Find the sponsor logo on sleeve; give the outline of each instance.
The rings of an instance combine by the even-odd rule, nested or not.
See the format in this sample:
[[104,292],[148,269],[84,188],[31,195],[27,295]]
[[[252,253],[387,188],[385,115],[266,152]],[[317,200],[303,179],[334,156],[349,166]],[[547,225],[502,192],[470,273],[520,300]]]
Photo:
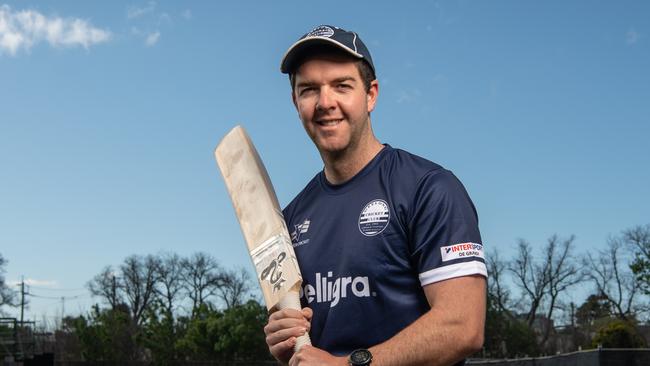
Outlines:
[[444,262],[452,260],[466,258],[471,257],[484,259],[483,245],[482,244],[467,242],[469,243],[463,243],[446,246],[440,248],[441,252],[442,261]]

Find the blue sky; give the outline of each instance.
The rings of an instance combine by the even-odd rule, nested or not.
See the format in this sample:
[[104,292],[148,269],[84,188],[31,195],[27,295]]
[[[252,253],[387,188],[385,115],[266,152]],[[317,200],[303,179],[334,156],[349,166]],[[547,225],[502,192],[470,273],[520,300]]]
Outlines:
[[246,126],[261,154],[284,206],[323,165],[303,131],[292,105],[287,77],[279,73],[279,62],[287,47],[302,34],[320,24],[332,24],[357,31],[371,50],[378,73],[381,94],[371,122],[380,140],[436,161],[460,176],[478,208],[484,244],[509,257],[518,238],[524,238],[540,249],[551,234],[575,235],[579,253],[602,249],[607,237],[631,226],[650,223],[650,154],[647,141],[650,131],[650,7],[647,2],[556,1],[324,2],[174,2],[0,1],[0,253],[9,261],[6,276],[9,281],[30,280],[33,293],[55,299],[33,299],[27,316],[40,320],[60,312],[59,296],[81,296],[66,302],[66,313],[84,311],[92,301],[83,288],[105,265],[117,265],[128,255],[171,251],[184,255],[203,250],[217,257],[224,266],[252,268],[230,203],[211,152],[222,136],[238,122]]

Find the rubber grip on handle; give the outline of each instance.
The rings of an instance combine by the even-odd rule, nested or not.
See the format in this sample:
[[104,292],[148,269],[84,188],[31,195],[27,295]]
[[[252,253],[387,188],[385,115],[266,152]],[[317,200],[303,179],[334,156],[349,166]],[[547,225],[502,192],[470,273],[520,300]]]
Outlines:
[[[278,306],[279,309],[284,309],[288,308],[292,309],[301,310],[301,307],[298,290],[293,289],[289,292],[279,301]],[[304,345],[311,345],[311,341],[308,332],[298,338],[294,347],[294,352],[298,352]]]

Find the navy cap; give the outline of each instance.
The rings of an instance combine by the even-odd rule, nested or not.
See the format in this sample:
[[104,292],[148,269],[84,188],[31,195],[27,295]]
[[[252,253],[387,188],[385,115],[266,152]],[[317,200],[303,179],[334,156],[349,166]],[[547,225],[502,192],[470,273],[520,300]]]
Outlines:
[[374,74],[375,70],[370,53],[357,34],[334,26],[326,25],[321,25],[304,35],[287,50],[281,62],[281,72],[287,74],[293,72],[297,65],[296,64],[310,47],[316,45],[325,45],[334,46],[344,51],[357,58],[362,59],[368,63]]

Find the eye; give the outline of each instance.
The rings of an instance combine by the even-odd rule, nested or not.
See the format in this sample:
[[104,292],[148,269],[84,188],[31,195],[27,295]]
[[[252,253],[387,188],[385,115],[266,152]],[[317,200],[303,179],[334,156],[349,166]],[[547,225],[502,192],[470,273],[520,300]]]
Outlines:
[[300,96],[314,92],[315,88],[313,87],[303,87],[305,88],[301,88],[299,92],[299,95],[302,95]]
[[342,84],[337,84],[337,88],[343,90],[351,89],[353,87],[349,84],[345,83],[340,83]]

